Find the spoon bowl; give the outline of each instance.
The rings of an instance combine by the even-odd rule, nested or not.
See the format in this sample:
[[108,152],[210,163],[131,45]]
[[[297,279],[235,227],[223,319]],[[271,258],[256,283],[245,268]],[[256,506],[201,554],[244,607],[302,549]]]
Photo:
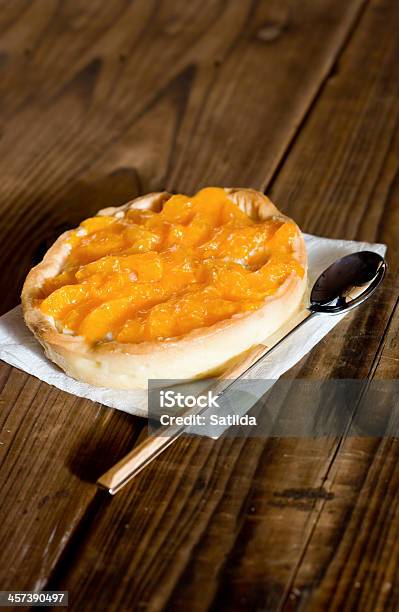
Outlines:
[[386,262],[382,256],[372,251],[362,251],[342,257],[327,268],[319,277],[314,284],[311,292],[309,310],[314,313],[339,314],[357,306],[367,299],[377,288],[384,278],[387,268]]

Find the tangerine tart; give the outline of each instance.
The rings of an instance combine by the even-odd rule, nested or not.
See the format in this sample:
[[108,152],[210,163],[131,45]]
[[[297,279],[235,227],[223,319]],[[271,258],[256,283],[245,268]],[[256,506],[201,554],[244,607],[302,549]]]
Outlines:
[[125,389],[146,387],[148,379],[191,379],[222,368],[227,363],[276,331],[297,311],[302,302],[306,286],[306,252],[303,237],[297,225],[279,212],[267,197],[257,191],[246,189],[205,188],[192,197],[165,193],[153,193],[136,199],[120,207],[101,210],[97,215],[82,222],[78,228],[62,234],[46,254],[42,262],[29,272],[22,291],[22,304],[26,323],[43,346],[48,357],[72,377],[97,386]]

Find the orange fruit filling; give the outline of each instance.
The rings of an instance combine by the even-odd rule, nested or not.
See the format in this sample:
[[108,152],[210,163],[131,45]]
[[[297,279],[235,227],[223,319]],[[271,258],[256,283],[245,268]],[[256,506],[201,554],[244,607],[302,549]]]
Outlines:
[[267,296],[273,294],[291,273],[304,276],[304,270],[295,257],[294,243],[299,231],[295,223],[273,217],[263,222],[256,222],[239,209],[220,188],[205,188],[194,196],[174,195],[165,204],[161,212],[129,210],[122,217],[99,216],[85,220],[69,237],[71,250],[62,270],[56,277],[48,279],[43,287],[39,302],[43,313],[53,318],[64,332],[82,336],[90,343],[114,340],[123,343],[137,343],[177,337],[248,311],[259,309]]

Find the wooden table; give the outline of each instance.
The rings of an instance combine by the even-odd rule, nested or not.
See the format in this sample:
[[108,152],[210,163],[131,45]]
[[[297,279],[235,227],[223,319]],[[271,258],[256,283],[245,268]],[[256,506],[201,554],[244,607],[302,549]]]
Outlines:
[[[59,232],[106,205],[119,204],[137,195],[162,188],[191,193],[204,185],[251,186],[265,191],[307,231],[331,237],[386,242],[389,247],[390,274],[384,286],[368,304],[349,316],[288,374],[290,378],[397,378],[399,373],[398,329],[399,213],[399,3],[395,0],[275,0],[107,1],[4,0],[0,16],[1,115],[0,134],[0,251],[2,278],[1,313],[17,304],[25,274]],[[145,429],[144,421],[61,392],[3,363],[0,368],[1,589],[68,589],[71,610],[363,610],[398,609],[399,597],[399,445],[396,439],[355,438],[185,439],[173,446],[114,499],[97,492],[95,478],[132,448]]]

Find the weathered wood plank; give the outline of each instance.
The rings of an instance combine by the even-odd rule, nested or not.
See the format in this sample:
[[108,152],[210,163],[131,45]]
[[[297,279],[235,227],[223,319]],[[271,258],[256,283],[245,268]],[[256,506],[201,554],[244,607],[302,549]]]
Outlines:
[[[397,539],[399,530],[398,503],[398,481],[397,466],[399,458],[398,440],[388,436],[382,439],[357,438],[350,430],[341,444],[334,461],[329,465],[324,477],[324,486],[331,496],[328,505],[323,502],[314,514],[314,524],[309,538],[304,548],[302,560],[293,576],[290,593],[302,606],[314,609],[359,609],[367,611],[397,609],[399,586],[397,571]],[[375,187],[387,193],[379,236],[389,244],[390,275],[386,281],[392,285],[384,291],[394,308],[370,372],[371,378],[387,380],[399,378],[398,340],[399,314],[397,273],[399,268],[398,245],[398,226],[395,222],[399,193],[397,179],[399,164],[396,157],[396,170],[392,173],[385,170],[380,174],[390,177],[389,182]],[[399,134],[397,130],[387,157],[394,158]]]
[[[343,58],[297,143],[284,168],[285,182],[278,182],[273,191],[277,196],[291,203],[291,212],[297,202],[304,202],[309,230],[333,220],[332,236],[348,236],[353,227],[359,239],[377,240],[388,243],[390,271],[384,290],[383,305],[379,299],[373,306],[376,318],[380,316],[379,308],[386,312],[395,309],[371,367],[370,375],[376,378],[398,378],[397,343],[398,329],[397,298],[399,291],[397,276],[399,265],[398,234],[398,182],[399,160],[397,154],[399,139],[399,72],[398,67],[399,45],[396,33],[399,25],[399,12],[395,2],[373,2],[352,44]],[[295,604],[314,609],[351,609],[374,610],[393,609],[397,606],[398,578],[388,557],[395,554],[391,544],[397,529],[395,482],[398,451],[396,441],[355,439],[350,436],[342,442],[334,462],[328,463],[323,481],[327,491],[331,493],[332,501],[322,502],[314,513],[311,535],[304,548],[303,557],[293,576],[286,604],[288,608]],[[369,362],[361,346],[376,327],[371,319],[365,326],[354,326],[348,333],[359,339],[352,352],[340,353],[343,364],[339,375],[345,375],[348,360],[362,353],[362,359]],[[333,152],[328,161],[326,178],[317,172],[320,156],[324,157],[326,137],[329,143],[327,150]],[[323,216],[317,208],[318,194],[323,194]],[[312,167],[316,175],[310,179],[306,169]],[[339,138],[339,133],[347,135],[344,141]],[[342,199],[349,204],[347,208],[341,205]],[[361,68],[367,65],[367,73]]]
[[93,480],[113,464],[115,455],[121,457],[132,447],[143,425],[142,421],[103,408],[90,402],[59,391],[12,368],[3,366],[1,370],[0,415],[0,483],[1,493],[0,520],[1,528],[0,569],[2,589],[40,589],[45,585],[47,577],[70,535],[82,517],[93,495]]
[[[397,438],[389,435],[389,430],[384,438],[358,438],[354,429],[350,429],[347,436],[341,441],[339,451],[324,477],[324,486],[329,495],[328,505],[323,501],[313,519],[312,531],[291,585],[291,597],[307,609],[349,609],[376,610],[397,609],[399,586],[397,572],[397,540],[399,529],[398,471],[399,447]],[[390,381],[399,377],[399,364],[397,348],[399,309],[397,304],[391,317],[373,373],[373,378]],[[399,264],[396,259],[396,271]]]

